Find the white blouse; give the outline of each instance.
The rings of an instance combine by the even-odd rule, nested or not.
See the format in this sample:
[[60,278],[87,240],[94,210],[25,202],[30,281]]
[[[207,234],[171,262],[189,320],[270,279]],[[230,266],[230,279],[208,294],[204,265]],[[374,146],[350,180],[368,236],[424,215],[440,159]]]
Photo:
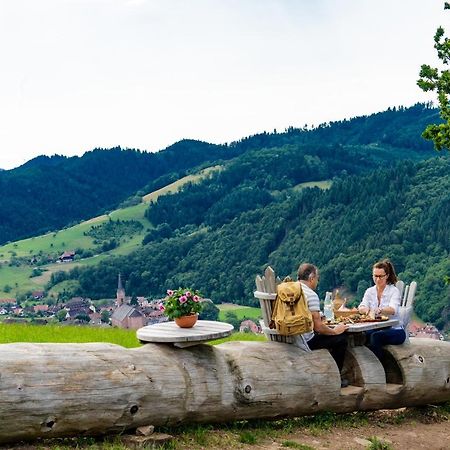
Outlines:
[[376,310],[378,308],[383,308],[390,307],[394,310],[394,314],[389,318],[400,320],[399,315],[399,308],[401,299],[400,297],[400,293],[396,286],[392,284],[388,284],[383,291],[379,305],[378,302],[376,286],[373,286],[367,289],[359,306],[363,306],[368,308],[372,310]]

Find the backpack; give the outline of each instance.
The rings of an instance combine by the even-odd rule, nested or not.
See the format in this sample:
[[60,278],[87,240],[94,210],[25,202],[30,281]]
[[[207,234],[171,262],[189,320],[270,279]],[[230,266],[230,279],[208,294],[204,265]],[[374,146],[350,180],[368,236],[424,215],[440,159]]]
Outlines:
[[277,286],[277,293],[272,314],[272,323],[280,335],[288,336],[301,334],[313,331],[313,322],[311,313],[307,305],[306,299],[299,281],[285,281],[286,279]]

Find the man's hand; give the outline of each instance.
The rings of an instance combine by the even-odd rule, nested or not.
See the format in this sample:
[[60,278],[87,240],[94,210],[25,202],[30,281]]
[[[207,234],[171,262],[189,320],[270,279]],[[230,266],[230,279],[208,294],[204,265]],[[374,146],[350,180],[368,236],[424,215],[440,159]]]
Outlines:
[[334,326],[334,334],[337,335],[344,333],[347,329],[348,331],[349,326],[350,325],[346,324],[340,323],[342,324],[338,324],[335,328]]

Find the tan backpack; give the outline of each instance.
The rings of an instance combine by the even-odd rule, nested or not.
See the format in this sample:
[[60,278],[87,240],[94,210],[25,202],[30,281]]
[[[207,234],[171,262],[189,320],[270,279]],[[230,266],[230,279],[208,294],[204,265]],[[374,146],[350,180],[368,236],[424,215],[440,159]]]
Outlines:
[[301,334],[313,331],[313,322],[311,313],[307,305],[306,299],[299,281],[284,281],[277,286],[277,293],[272,314],[272,319],[274,327],[280,335],[288,336]]

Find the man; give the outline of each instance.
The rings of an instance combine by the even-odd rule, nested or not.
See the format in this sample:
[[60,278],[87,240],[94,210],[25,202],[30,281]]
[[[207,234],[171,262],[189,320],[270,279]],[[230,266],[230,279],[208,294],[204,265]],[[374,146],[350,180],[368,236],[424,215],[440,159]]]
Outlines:
[[[301,283],[308,307],[311,312],[313,321],[313,332],[307,333],[303,335],[310,349],[312,350],[324,348],[329,350],[341,373],[343,367],[345,354],[347,347],[347,335],[343,334],[348,328],[347,324],[340,324],[333,328],[331,328],[322,321],[320,313],[320,303],[318,295],[315,291],[319,282],[319,271],[317,267],[308,263],[304,263],[299,266],[298,273],[298,279]],[[341,387],[345,387],[349,384],[347,380],[341,378]]]

